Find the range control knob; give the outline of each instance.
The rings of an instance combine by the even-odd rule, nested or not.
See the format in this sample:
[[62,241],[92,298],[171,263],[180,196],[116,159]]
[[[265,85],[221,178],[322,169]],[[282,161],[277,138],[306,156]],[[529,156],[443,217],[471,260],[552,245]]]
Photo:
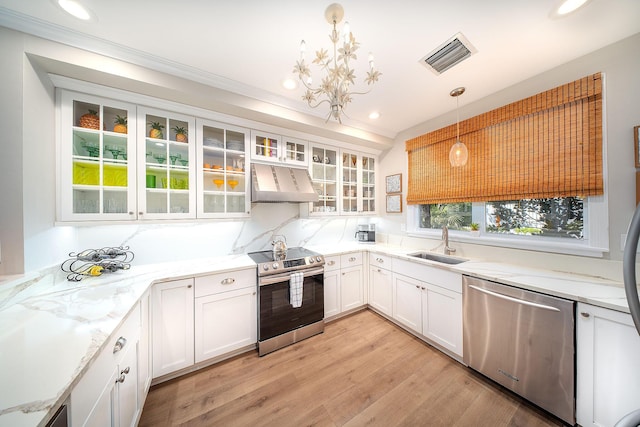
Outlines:
[[273,269],[277,269],[278,267],[278,263],[276,262],[275,261],[272,265]]
[[317,262],[321,262],[322,260],[323,259],[319,256],[317,256],[316,259]]
[[314,258],[312,257],[309,258],[309,263],[312,264],[315,262]]
[[267,271],[269,270],[269,266],[266,264],[263,265],[263,270]]

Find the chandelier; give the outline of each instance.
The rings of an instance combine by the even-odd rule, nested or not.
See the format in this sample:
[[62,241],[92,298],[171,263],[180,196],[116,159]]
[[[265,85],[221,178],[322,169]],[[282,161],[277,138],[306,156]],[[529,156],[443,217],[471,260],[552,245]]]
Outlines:
[[[306,100],[310,107],[315,108],[326,102],[331,108],[325,124],[331,117],[341,123],[341,117],[346,107],[352,100],[352,95],[363,95],[370,92],[371,88],[363,92],[353,91],[356,77],[350,61],[357,60],[356,52],[359,46],[349,28],[348,22],[343,23],[342,34],[337,30],[336,25],[341,22],[345,12],[341,5],[335,3],[328,6],[325,12],[325,18],[333,27],[329,37],[333,45],[333,55],[323,48],[317,51],[313,63],[317,65],[324,75],[320,84],[314,88],[312,84],[311,71],[304,58],[306,47],[305,41],[303,39],[300,46],[300,58],[294,67],[294,71],[307,90],[301,99]],[[373,55],[369,53],[369,68],[365,81],[369,86],[378,81],[381,73],[374,68]]]
[[459,130],[459,102],[458,97],[465,92],[465,87],[459,87],[450,91],[450,96],[456,97],[457,130],[457,136],[455,144],[450,148],[449,158],[451,166],[456,167],[464,166],[467,162],[468,156],[468,150],[465,144],[460,141]]

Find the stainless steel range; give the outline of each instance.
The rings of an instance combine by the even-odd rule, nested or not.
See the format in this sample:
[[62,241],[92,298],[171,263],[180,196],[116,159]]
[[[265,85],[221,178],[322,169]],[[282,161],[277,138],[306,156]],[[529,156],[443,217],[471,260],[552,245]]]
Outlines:
[[271,251],[247,253],[257,263],[258,289],[258,349],[261,356],[324,331],[324,257],[320,254],[301,247],[294,247],[283,252]]

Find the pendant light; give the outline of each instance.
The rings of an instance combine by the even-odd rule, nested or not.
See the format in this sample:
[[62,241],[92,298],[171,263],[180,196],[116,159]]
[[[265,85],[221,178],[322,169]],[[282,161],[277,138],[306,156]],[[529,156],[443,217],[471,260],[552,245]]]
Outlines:
[[455,97],[457,103],[456,107],[457,119],[457,136],[455,144],[451,147],[449,155],[449,159],[452,167],[459,167],[463,166],[467,163],[468,155],[468,150],[465,144],[460,141],[459,134],[459,102],[458,97],[465,92],[465,87],[459,87],[450,91],[450,96]]

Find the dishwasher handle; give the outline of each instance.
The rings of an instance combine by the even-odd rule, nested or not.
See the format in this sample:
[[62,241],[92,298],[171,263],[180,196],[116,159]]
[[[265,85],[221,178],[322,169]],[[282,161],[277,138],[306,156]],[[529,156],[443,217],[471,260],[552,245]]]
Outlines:
[[481,292],[495,297],[513,302],[524,305],[543,309],[553,311],[560,312],[560,309],[550,306],[520,299],[512,297],[496,292],[489,290],[473,285],[469,285],[469,287]]

